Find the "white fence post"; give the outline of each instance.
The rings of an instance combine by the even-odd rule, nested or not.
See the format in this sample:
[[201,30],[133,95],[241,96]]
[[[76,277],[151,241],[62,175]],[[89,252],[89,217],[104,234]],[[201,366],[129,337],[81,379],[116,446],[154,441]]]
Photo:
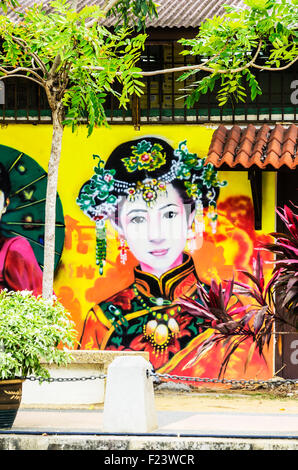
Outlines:
[[142,357],[135,356],[129,357],[125,356],[116,358],[108,367],[103,419],[103,428],[105,432],[127,432],[134,433],[138,432],[143,433],[150,432],[157,428],[157,419],[154,400],[153,378],[148,374],[152,369],[151,364]]

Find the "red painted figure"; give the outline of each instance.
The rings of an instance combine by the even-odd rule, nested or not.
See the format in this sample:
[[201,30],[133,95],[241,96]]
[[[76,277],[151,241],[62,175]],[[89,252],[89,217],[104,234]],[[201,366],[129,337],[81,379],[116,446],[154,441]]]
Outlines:
[[[7,238],[0,234],[0,290],[5,289],[17,291],[26,290],[32,291],[35,296],[42,294],[42,271],[36,259],[32,248],[30,244],[25,238],[20,236]],[[9,202],[10,183],[8,173],[0,162],[0,220],[7,209]]]

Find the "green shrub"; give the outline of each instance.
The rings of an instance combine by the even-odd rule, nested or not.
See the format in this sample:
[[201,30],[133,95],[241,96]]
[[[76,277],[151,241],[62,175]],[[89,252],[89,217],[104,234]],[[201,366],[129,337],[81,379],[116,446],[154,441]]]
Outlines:
[[4,290],[0,292],[0,379],[9,379],[17,377],[23,377],[33,374],[44,379],[49,378],[49,373],[44,362],[59,365],[66,365],[72,357],[64,350],[73,348],[75,344],[76,331],[68,313],[59,301],[46,300],[41,297],[36,297],[29,291],[16,292]]

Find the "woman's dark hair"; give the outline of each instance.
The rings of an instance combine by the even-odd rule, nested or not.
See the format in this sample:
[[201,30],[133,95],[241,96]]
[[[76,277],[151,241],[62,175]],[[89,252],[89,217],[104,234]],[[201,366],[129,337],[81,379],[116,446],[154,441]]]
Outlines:
[[8,198],[11,191],[11,185],[8,172],[5,168],[3,164],[0,161],[0,189],[4,194],[5,200]]
[[[110,171],[116,184],[108,189],[108,193],[116,198],[120,196],[127,196],[127,190],[130,186],[135,187],[138,182],[143,182],[147,179],[151,180],[155,179],[167,183],[167,178],[178,192],[186,208],[188,215],[195,209],[196,203],[191,195],[188,196],[185,185],[185,179],[180,179],[175,176],[173,164],[179,161],[175,154],[173,147],[164,140],[156,137],[144,136],[144,137],[126,142],[121,144],[112,152],[104,165],[104,171]],[[78,199],[79,203],[83,210],[89,217],[93,218],[95,209],[100,207],[105,200],[102,196],[95,193],[93,200],[92,199],[91,179],[81,187]],[[131,157],[135,158],[134,150],[142,152],[146,147],[150,149],[155,146],[160,154],[158,164],[153,170],[148,170],[149,166],[142,165],[142,168],[134,168]],[[201,188],[200,199],[204,207],[210,206],[210,200],[207,196],[209,191],[204,183]],[[199,179],[202,175],[203,169],[195,166],[189,166],[189,171]],[[119,207],[116,207],[113,215],[110,213],[108,217],[112,218],[117,222]],[[213,187],[213,203],[218,197],[219,191],[219,187]],[[87,199],[80,199],[85,191],[87,187]],[[106,186],[105,181],[102,186]],[[89,206],[86,206],[86,201]]]
[[[139,181],[143,181],[148,178],[151,179],[162,179],[163,175],[169,172],[173,163],[177,159],[174,155],[174,149],[167,142],[162,139],[148,136],[148,137],[145,136],[141,138],[123,143],[116,147],[109,157],[105,165],[105,169],[109,170],[114,169],[116,170],[115,179],[133,184]],[[165,163],[153,171],[141,170],[129,173],[121,159],[132,155],[132,146],[138,146],[136,145],[144,140],[148,140],[152,145],[157,144],[161,145],[166,156]],[[193,198],[187,195],[183,180],[175,179],[172,183],[173,187],[177,190],[184,204],[191,207],[191,211],[194,209],[195,205]],[[209,201],[206,194],[202,194],[202,202],[204,207],[208,207]],[[219,188],[214,188],[216,192],[216,199],[218,198],[219,192]]]
[[[164,140],[154,137],[144,137],[123,143],[116,147],[107,160],[105,165],[105,169],[115,169],[116,171],[115,177],[116,179],[130,183],[134,183],[137,181],[142,181],[147,178],[154,179],[160,178],[170,170],[174,156],[174,149]],[[123,158],[132,156],[132,146],[136,146],[144,140],[150,141],[151,144],[158,144],[162,146],[163,152],[166,156],[165,163],[158,168],[152,171],[142,170],[138,170],[135,172],[128,172],[124,164],[121,160]]]

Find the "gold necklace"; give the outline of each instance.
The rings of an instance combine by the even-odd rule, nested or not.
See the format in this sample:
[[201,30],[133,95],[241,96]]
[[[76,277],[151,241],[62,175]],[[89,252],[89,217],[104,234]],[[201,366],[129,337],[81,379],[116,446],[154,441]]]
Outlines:
[[[159,310],[153,310],[153,307],[147,304],[137,289],[137,287],[133,284],[133,290],[142,307],[147,310],[149,314],[153,316],[143,327],[143,335],[151,344],[156,352],[163,352],[167,347],[171,339],[179,334],[179,325],[174,317],[178,313],[182,310],[180,306],[176,306],[169,309],[169,307],[172,303],[167,299],[152,297],[148,300],[153,304],[162,308]],[[165,312],[161,311],[166,308]]]

